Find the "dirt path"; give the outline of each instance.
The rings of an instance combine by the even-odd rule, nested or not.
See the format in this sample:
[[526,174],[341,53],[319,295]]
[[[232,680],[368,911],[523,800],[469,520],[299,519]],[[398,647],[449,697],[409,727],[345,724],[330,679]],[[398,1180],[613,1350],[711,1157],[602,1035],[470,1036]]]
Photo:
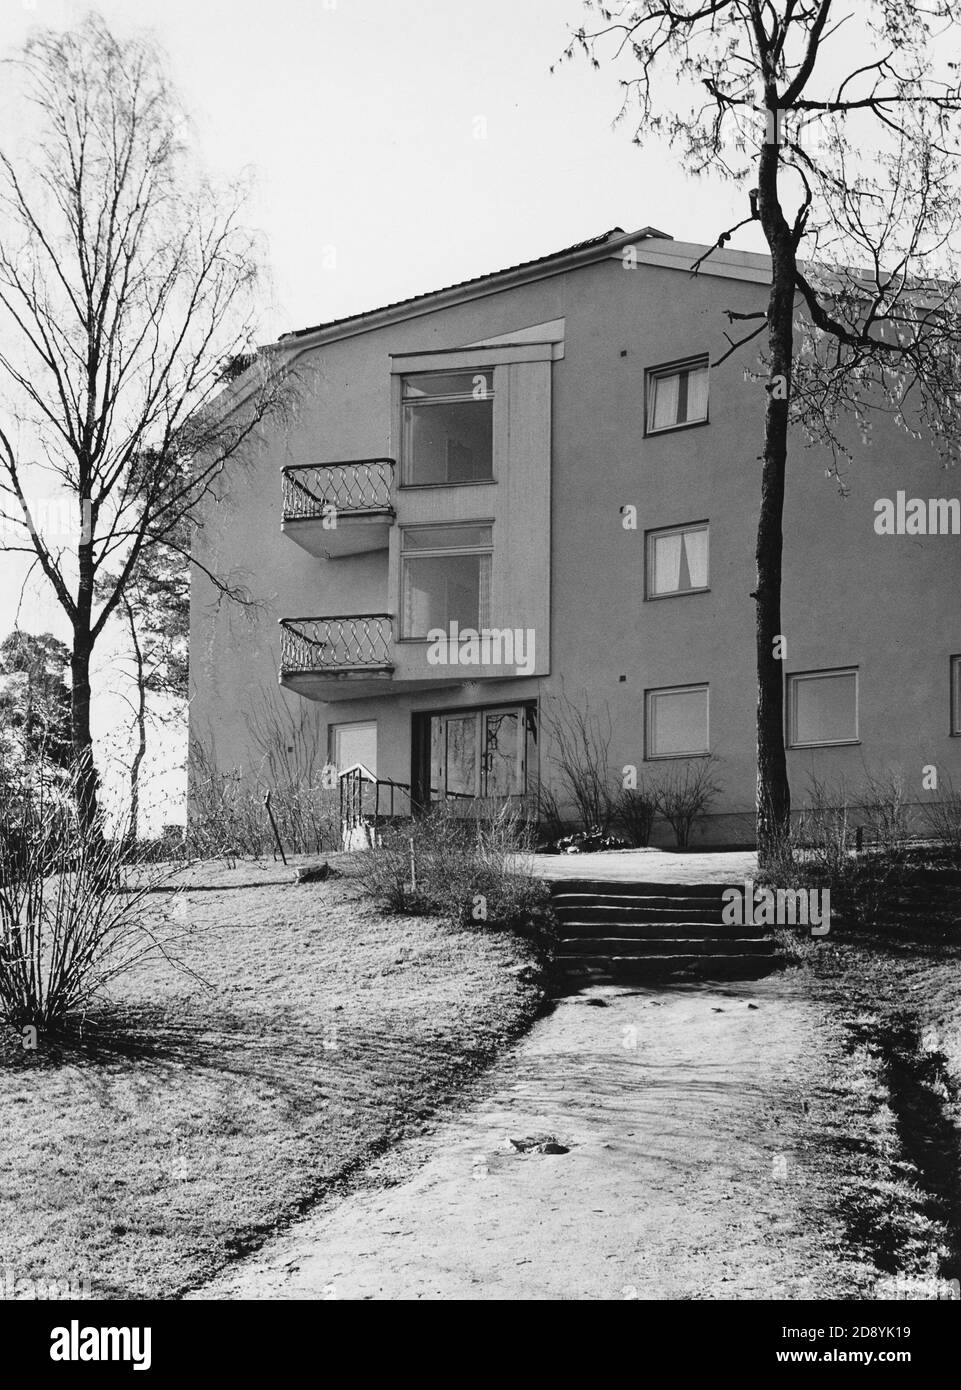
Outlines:
[[[193,1297],[483,1300],[864,1297],[877,1272],[843,1250],[844,1232],[836,1212],[837,1186],[830,1161],[812,1160],[811,1127],[839,1103],[831,1085],[841,1045],[824,1008],[794,988],[790,972],[741,986],[638,991],[599,987],[565,999],[496,1067],[469,1108],[441,1123],[425,1138],[402,1144],[367,1172],[367,1188],[327,1204]],[[518,1152],[510,1139],[554,1135],[567,1153]]]

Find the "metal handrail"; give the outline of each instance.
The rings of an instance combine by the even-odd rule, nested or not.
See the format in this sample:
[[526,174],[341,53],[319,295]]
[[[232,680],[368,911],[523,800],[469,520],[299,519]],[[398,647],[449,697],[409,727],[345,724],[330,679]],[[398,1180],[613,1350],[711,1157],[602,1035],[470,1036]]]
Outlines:
[[355,614],[281,619],[281,672],[333,671],[365,669],[392,670],[392,614]]
[[395,459],[385,457],[319,464],[286,466],[282,469],[283,513],[285,521],[323,517],[331,507],[339,513],[364,512],[384,512],[392,515],[391,493]]

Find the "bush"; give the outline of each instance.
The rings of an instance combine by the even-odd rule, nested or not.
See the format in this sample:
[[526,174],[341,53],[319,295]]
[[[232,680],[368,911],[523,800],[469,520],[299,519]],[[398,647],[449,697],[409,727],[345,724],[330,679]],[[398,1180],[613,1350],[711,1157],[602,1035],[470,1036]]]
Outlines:
[[[542,704],[541,717],[542,738],[551,745],[550,760],[557,772],[560,787],[567,801],[576,808],[580,825],[584,827],[600,827],[601,833],[606,833],[613,810],[609,753],[612,731],[610,714],[606,707],[603,717],[592,711],[587,703],[582,710],[566,696],[547,698]],[[552,799],[555,815],[557,803]]]
[[[807,798],[781,847],[768,857],[759,875],[760,881],[784,887],[816,886],[831,890],[833,908],[857,924],[870,925],[896,893],[908,870],[911,824],[900,778],[895,774],[867,775],[861,789],[852,794],[843,780],[834,786],[814,777],[810,780]],[[862,850],[858,853],[859,831]]]
[[21,791],[18,836],[0,839],[0,1019],[8,1025],[46,1030],[62,1025],[69,1016],[87,1009],[108,983],[148,956],[167,953],[172,940],[182,937],[186,928],[158,931],[156,920],[147,925],[142,908],[146,894],[167,877],[166,871],[137,869],[133,876],[123,834],[106,840],[100,827],[86,828],[78,817],[73,785],[50,785],[43,778]]
[[472,819],[458,819],[444,803],[404,827],[392,826],[383,832],[380,845],[354,854],[350,868],[373,898],[390,911],[436,915],[460,926],[483,925],[510,928],[536,938],[548,930],[551,918],[547,885],[515,870],[512,856],[532,849],[532,836],[524,808],[508,800],[494,803],[475,803]]
[[284,852],[292,854],[311,854],[340,849],[341,841],[339,789],[324,786],[322,771],[308,779],[284,778],[277,783],[263,774],[245,780],[239,771],[221,772],[213,764],[205,749],[198,743],[192,746],[191,800],[186,842],[188,853],[194,857],[235,859],[243,855],[258,856],[276,853],[276,844],[264,803],[264,794],[270,788],[272,810]]
[[940,843],[946,853],[947,859],[956,867],[961,868],[961,790],[955,788],[950,779],[945,779],[940,800],[926,804],[924,808],[924,817],[931,835]]
[[614,805],[613,820],[623,829],[632,847],[644,847],[649,844],[652,828],[658,808],[658,797],[654,790],[642,787],[622,790]]
[[688,846],[694,825],[703,817],[721,790],[717,777],[718,758],[713,753],[703,757],[679,760],[651,782],[651,791],[657,810],[673,829],[677,847],[682,849]]

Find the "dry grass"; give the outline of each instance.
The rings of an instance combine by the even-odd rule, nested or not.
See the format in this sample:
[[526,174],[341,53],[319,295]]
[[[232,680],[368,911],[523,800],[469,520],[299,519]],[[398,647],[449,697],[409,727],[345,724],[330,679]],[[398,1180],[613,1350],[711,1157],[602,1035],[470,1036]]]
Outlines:
[[112,1006],[89,1018],[77,1046],[24,1052],[9,1033],[0,1052],[0,1268],[21,1278],[48,1279],[84,1272],[95,1298],[170,1297],[197,1284],[281,1227],[393,1141],[424,1126],[433,1112],[529,1022],[540,1004],[540,989],[508,969],[530,963],[529,949],[508,934],[444,925],[433,919],[385,917],[360,900],[346,879],[301,886],[280,865],[243,863],[233,870],[218,864],[183,871],[189,892],[152,894],[150,911],[185,913],[193,926],[184,961],[193,975],[150,963],[115,985]]
[[840,1021],[846,1036],[845,1061],[825,1083],[831,1097],[812,1142],[812,1161],[835,1174],[850,1249],[864,1248],[882,1274],[903,1276],[928,1284],[961,1278],[961,942],[918,941],[878,934],[872,939],[833,930],[830,936],[804,952],[796,983]]

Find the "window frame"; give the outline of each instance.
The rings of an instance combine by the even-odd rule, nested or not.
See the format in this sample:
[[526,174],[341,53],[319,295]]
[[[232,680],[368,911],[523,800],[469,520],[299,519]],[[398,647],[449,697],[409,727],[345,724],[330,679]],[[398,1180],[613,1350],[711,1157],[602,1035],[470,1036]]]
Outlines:
[[[644,438],[653,437],[710,424],[711,379],[710,372],[710,354],[705,352],[646,368],[644,379]],[[651,424],[652,391],[651,386],[654,380],[673,376],[699,367],[706,368],[708,375],[708,387],[705,413],[703,417],[696,420],[689,420],[655,428]]]
[[[516,779],[523,782],[523,791],[506,793],[502,798],[509,802],[530,795],[531,786],[537,781],[537,771],[528,758],[528,738],[533,745],[535,759],[540,748],[540,711],[537,701],[522,698],[522,701],[499,701],[491,705],[469,705],[440,709],[415,710],[413,720],[423,720],[426,727],[423,742],[426,765],[426,798],[431,802],[431,720],[438,719],[444,729],[444,761],[446,767],[446,724],[453,719],[474,719],[474,747],[476,753],[476,784],[479,790],[473,794],[473,799],[483,801],[492,795],[486,781],[491,772],[485,758],[487,735],[487,721],[491,714],[518,714],[520,739],[517,743],[515,771],[524,775]],[[448,796],[445,777],[444,793],[438,790],[437,806]],[[452,794],[452,801],[460,801],[466,794]]]
[[[690,596],[709,592],[711,587],[710,580],[711,561],[710,548],[710,521],[706,520],[665,527],[652,528],[644,532],[645,559],[645,601],[656,601]],[[679,534],[702,530],[707,533],[707,570],[708,582],[702,586],[657,593],[653,593],[654,565],[654,547],[651,543],[654,538],[668,535]]]
[[[498,481],[495,471],[496,437],[495,420],[496,384],[496,369],[494,365],[487,367],[460,367],[443,366],[431,367],[426,370],[405,370],[399,374],[400,436],[398,488],[407,490],[485,486]],[[491,474],[484,478],[437,482],[416,482],[410,480],[411,455],[406,407],[412,404],[429,407],[447,403],[462,403],[476,400],[472,393],[457,393],[417,398],[413,401],[405,396],[405,384],[411,378],[429,376],[444,377],[454,375],[483,375],[490,378],[491,383],[488,395],[491,405]]]
[[[648,762],[710,756],[710,682],[692,682],[685,685],[647,688],[644,692],[644,761]],[[655,702],[651,697],[668,694],[686,694],[694,691],[704,691],[706,696],[705,709],[705,740],[706,746],[703,750],[672,753],[652,753],[654,726],[653,712]]]
[[[487,595],[488,606],[493,587],[494,519],[459,519],[455,521],[410,522],[400,527],[399,546],[399,574],[398,641],[421,643],[431,640],[427,635],[414,636],[405,633],[406,608],[405,589],[406,561],[411,558],[444,558],[461,555],[490,556],[489,591]],[[410,530],[445,530],[489,527],[491,534],[490,545],[455,547],[443,547],[405,550],[405,533]]]
[[[838,668],[817,668],[813,670],[785,673],[786,688],[785,695],[785,746],[787,750],[831,747],[854,746],[861,742],[860,733],[860,674],[858,666],[846,666]],[[795,737],[797,730],[796,705],[796,692],[798,681],[854,675],[854,716],[855,736],[850,738],[822,740],[810,742],[798,742]]]
[[[335,721],[328,724],[328,763],[336,767],[339,776],[342,770],[339,766],[337,758],[337,736],[340,730],[349,729],[367,728],[373,730],[375,742],[375,763],[378,759],[378,719],[366,719],[353,721]],[[376,777],[378,775],[376,767],[367,769]]]

